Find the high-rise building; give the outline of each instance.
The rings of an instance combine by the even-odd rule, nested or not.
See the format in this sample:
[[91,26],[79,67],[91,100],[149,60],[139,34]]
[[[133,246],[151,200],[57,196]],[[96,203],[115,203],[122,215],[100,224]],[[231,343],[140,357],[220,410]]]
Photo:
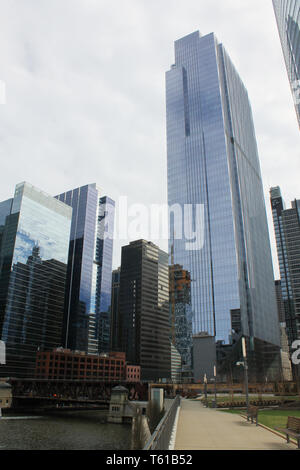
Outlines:
[[51,349],[62,345],[62,336],[65,288],[72,209],[54,198],[27,183],[21,183],[16,186],[14,198],[0,203],[0,338],[6,345],[6,365],[0,367],[0,374],[5,376],[24,377],[34,377],[34,370],[37,351]]
[[300,259],[300,200],[295,200],[291,202],[292,208],[286,209],[279,186],[270,189],[270,195],[275,234],[281,282],[282,299],[288,338],[290,347],[294,340],[300,339],[300,279],[299,275]]
[[277,22],[281,42],[286,66],[294,100],[299,125],[300,127],[300,0],[273,0],[273,4]]
[[182,380],[182,359],[181,355],[173,344],[171,342],[171,379],[173,383],[180,383]]
[[122,247],[119,304],[120,333],[120,351],[125,351],[128,364],[136,364],[141,366],[141,380],[151,380],[168,379],[171,375],[171,355],[169,313],[169,288],[168,265],[168,255],[154,244],[144,240],[133,241],[127,246]]
[[192,348],[193,344],[192,331],[191,291],[191,282],[190,273],[182,268],[180,265],[170,265],[169,270],[170,306],[170,335],[172,343],[181,356],[182,361],[182,365],[187,366],[191,369],[192,361]]
[[119,350],[120,338],[120,333],[119,328],[120,324],[119,317],[119,303],[120,281],[120,267],[115,270],[113,270],[112,275],[112,286],[111,309],[111,351],[115,351]]
[[[240,344],[241,334],[248,338],[248,349],[256,353],[257,374],[276,373],[280,340],[271,252],[260,167],[251,108],[247,92],[223,45],[219,43],[213,33],[202,37],[198,31],[175,41],[175,63],[166,75],[167,143],[168,173],[168,200],[170,212],[170,233],[174,237],[170,242],[174,248],[174,262],[191,273],[191,300],[193,320],[193,335],[202,332],[214,337],[218,345]],[[240,327],[237,335],[233,336],[232,316]],[[258,357],[264,352],[265,361]],[[229,361],[227,352],[224,364]]]
[[281,353],[281,359],[282,377],[284,381],[289,381],[293,379],[292,368],[290,357],[290,351],[287,333],[286,331],[285,312],[284,304],[282,296],[281,280],[275,280],[275,286],[277,303],[278,311],[278,318],[280,326]]
[[65,310],[64,337],[65,337],[64,347],[74,350],[84,351],[93,354],[110,351],[110,320],[112,255],[113,249],[114,214],[115,202],[107,197],[102,197],[96,184],[91,184],[59,194],[56,198],[73,208],[68,264]]

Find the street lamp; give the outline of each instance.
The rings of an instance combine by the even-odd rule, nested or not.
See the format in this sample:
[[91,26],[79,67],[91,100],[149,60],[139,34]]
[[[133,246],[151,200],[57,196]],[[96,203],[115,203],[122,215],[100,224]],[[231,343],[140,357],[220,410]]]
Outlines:
[[242,350],[244,363],[245,381],[246,397],[247,415],[249,411],[249,401],[248,382],[248,369],[247,354],[245,337],[242,337]]
[[206,407],[208,406],[207,401],[207,377],[205,373],[204,378],[204,385],[205,399],[205,403]]
[[217,377],[216,368],[216,364],[214,367],[214,392],[215,396],[214,405],[215,409],[217,406],[217,400],[216,385],[216,375]]

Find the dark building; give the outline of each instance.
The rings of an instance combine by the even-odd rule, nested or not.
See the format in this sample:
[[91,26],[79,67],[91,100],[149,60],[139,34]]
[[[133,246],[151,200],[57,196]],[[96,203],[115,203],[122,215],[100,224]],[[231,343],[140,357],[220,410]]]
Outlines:
[[285,381],[289,381],[293,379],[292,372],[292,367],[290,357],[290,352],[288,338],[286,330],[285,313],[284,303],[283,301],[281,285],[281,280],[276,280],[275,283],[276,296],[277,300],[278,314],[278,320],[280,325],[281,345],[281,357],[282,379]]
[[216,353],[215,338],[203,332],[203,333],[193,336],[193,363],[194,381],[203,383],[205,374],[208,381],[209,380],[214,379],[214,368],[216,365]]
[[120,267],[112,272],[112,286],[111,309],[111,350],[118,350],[120,341],[120,333],[119,328],[120,324],[119,317],[119,302],[120,280]]
[[0,367],[0,374],[4,376],[25,377],[33,377],[37,350],[57,347],[62,345],[62,335],[66,274],[72,209],[66,205],[25,182],[16,186],[14,198],[0,204],[0,339],[6,343],[6,366]]
[[[218,372],[229,373],[236,356],[241,356],[241,335],[247,338],[249,351],[252,355],[251,369],[254,379],[275,379],[279,370],[280,340],[271,251],[262,179],[251,106],[247,91],[224,46],[213,33],[203,36],[197,31],[175,41],[175,60],[166,76],[167,161],[168,165],[168,201],[170,212],[170,233],[175,235],[169,243],[169,252],[174,247],[174,264],[179,264],[191,274],[191,299],[193,334],[204,332],[216,339]],[[233,335],[233,329],[239,330]]]
[[86,351],[91,354],[96,354],[110,351],[111,293],[111,280],[115,202],[106,197],[101,197],[95,183],[68,191],[55,197],[73,208],[68,263],[68,268],[66,292],[64,334],[65,339],[64,347],[74,350]]
[[278,311],[278,315],[279,323],[285,323],[285,311],[283,299],[282,295],[281,280],[275,280],[275,287],[277,303]]
[[270,189],[271,203],[279,265],[283,306],[284,308],[284,314],[290,346],[295,339],[300,339],[300,278],[299,274],[300,264],[300,200],[292,201],[292,207],[286,210],[279,186]]
[[141,366],[142,380],[150,380],[169,379],[171,374],[171,360],[169,314],[169,288],[168,265],[168,255],[152,243],[144,240],[137,240],[122,248],[119,303],[120,333],[120,350],[126,351],[126,357],[129,364],[136,364]]

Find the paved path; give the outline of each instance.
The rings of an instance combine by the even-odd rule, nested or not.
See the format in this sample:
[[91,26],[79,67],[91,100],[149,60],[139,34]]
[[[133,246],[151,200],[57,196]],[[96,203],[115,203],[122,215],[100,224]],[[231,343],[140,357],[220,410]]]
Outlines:
[[198,401],[194,401],[182,399],[177,428],[175,444],[175,450],[297,450],[296,446],[292,444],[287,444],[284,439],[261,427],[250,423],[239,415],[206,408]]

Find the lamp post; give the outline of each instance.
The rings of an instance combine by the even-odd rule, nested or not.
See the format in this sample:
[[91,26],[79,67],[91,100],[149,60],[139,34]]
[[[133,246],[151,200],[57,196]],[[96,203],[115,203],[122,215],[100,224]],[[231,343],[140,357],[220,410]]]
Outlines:
[[206,407],[208,406],[207,401],[207,377],[205,373],[204,378],[204,385],[205,399],[205,403]]
[[214,392],[215,396],[214,405],[215,409],[217,406],[217,398],[216,383],[216,375],[217,377],[216,368],[216,364],[214,367]]
[[245,337],[242,337],[242,349],[244,365],[245,383],[246,401],[247,411],[247,415],[249,411],[249,401],[248,382],[248,369],[247,354]]

